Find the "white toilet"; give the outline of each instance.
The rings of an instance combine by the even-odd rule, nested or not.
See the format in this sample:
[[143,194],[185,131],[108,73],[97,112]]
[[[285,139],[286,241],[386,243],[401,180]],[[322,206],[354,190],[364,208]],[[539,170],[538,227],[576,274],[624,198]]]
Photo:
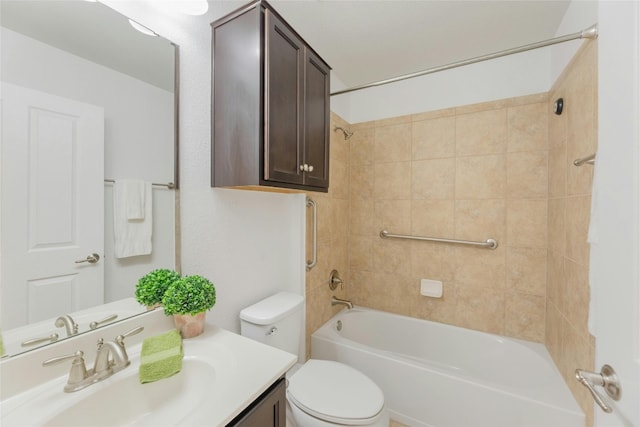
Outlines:
[[[384,404],[384,396],[380,388],[369,378],[357,370],[339,362],[312,359],[301,365],[296,365],[287,374],[288,383],[287,392],[288,409],[287,423],[292,422],[299,427],[325,427],[338,425],[384,427],[389,427],[389,416]],[[298,355],[298,360],[304,360],[300,353],[301,337],[304,329],[302,311],[304,300],[303,296],[287,292],[280,292],[240,311],[242,335],[289,352]]]

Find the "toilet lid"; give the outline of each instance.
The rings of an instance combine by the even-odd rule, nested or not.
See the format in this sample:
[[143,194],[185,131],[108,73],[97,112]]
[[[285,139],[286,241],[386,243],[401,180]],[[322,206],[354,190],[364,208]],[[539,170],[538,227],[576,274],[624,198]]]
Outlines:
[[362,423],[376,417],[384,407],[384,397],[382,391],[375,383],[362,373],[342,363],[331,361],[310,359],[289,380],[287,391],[288,396],[292,403],[308,414],[329,422],[354,425]]

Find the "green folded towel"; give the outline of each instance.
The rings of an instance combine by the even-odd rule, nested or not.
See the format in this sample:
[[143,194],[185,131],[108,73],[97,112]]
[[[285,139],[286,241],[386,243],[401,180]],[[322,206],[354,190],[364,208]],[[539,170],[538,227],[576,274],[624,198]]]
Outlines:
[[155,381],[172,376],[180,371],[182,367],[183,352],[182,339],[179,330],[174,330],[157,336],[146,338],[143,342],[142,346],[139,373],[139,379],[142,384]]

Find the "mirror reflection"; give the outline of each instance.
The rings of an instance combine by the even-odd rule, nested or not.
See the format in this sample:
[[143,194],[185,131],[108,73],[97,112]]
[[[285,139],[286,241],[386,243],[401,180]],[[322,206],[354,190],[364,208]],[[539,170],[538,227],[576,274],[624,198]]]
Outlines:
[[[156,268],[180,269],[176,259],[176,152],[176,46],[169,41],[134,29],[127,18],[100,3],[77,1],[4,1],[0,2],[2,113],[0,271],[0,325],[9,354],[34,348],[69,335],[69,324],[77,323],[79,334],[89,329],[92,321],[95,328],[146,310],[132,299],[138,279]],[[20,336],[18,347],[6,341],[9,336]],[[37,341],[22,347],[22,341]],[[15,333],[26,330],[27,337]],[[29,331],[28,325],[38,325]]]

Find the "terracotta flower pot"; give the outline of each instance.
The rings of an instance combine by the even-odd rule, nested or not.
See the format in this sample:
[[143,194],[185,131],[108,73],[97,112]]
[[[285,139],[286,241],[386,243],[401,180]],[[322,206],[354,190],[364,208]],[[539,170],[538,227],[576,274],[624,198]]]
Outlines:
[[175,327],[180,331],[181,335],[183,339],[195,337],[199,335],[204,331],[205,321],[205,316],[206,312],[202,312],[195,315],[186,314],[182,315],[178,314],[173,314]]

